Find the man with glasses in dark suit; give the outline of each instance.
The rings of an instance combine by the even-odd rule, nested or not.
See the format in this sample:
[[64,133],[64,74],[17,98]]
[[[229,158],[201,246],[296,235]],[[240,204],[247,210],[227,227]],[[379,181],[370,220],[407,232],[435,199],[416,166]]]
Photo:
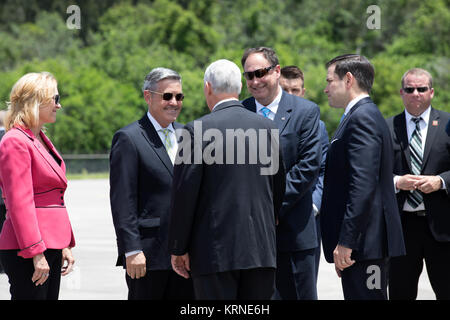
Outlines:
[[417,296],[419,278],[425,261],[430,282],[437,299],[450,299],[450,161],[450,137],[445,128],[450,120],[450,113],[438,110],[431,106],[431,101],[434,96],[431,73],[423,69],[415,68],[406,72],[402,78],[400,92],[405,109],[402,113],[387,120],[392,136],[395,154],[394,169],[394,181],[397,193],[398,204],[401,216],[407,254],[402,257],[398,257],[391,260],[389,287],[390,299],[402,299],[414,300]]
[[241,60],[248,89],[253,96],[243,101],[243,105],[249,110],[274,121],[280,132],[280,141],[286,173],[286,191],[279,217],[277,228],[277,257],[276,294],[273,298],[287,300],[317,300],[317,292],[315,278],[315,251],[318,246],[317,234],[314,214],[311,209],[313,205],[312,194],[319,172],[321,156],[321,148],[319,126],[320,110],[316,104],[303,98],[289,94],[280,88],[280,67],[276,53],[273,49],[264,47],[246,49]]
[[177,138],[174,131],[182,126],[175,121],[181,111],[183,98],[181,76],[175,71],[165,68],[155,68],[146,76],[142,90],[148,110],[141,119],[117,131],[113,138],[110,157],[110,196],[112,215],[117,237],[118,253],[117,265],[126,268],[126,280],[129,291],[128,296],[130,300],[150,299],[165,300],[194,299],[191,279],[185,279],[176,274],[171,268],[170,257],[167,246],[168,232],[168,220],[174,161],[177,149]]

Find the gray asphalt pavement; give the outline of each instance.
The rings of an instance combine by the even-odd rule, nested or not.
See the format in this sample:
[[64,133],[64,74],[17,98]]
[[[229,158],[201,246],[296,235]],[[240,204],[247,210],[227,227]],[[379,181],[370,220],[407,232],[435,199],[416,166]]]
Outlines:
[[[72,250],[76,261],[74,272],[62,279],[60,294],[60,300],[122,300],[127,298],[127,291],[124,270],[115,266],[116,258],[116,243],[109,202],[109,183],[107,179],[97,180],[70,180],[66,195],[66,202],[74,231],[76,240],[76,247]],[[333,265],[326,263],[322,254],[322,259],[319,271],[318,288],[318,296],[320,300],[342,300],[343,296],[339,279],[336,275]],[[425,300],[435,299],[425,271],[420,278],[418,299]],[[10,299],[8,278],[5,274],[0,274],[0,300]]]

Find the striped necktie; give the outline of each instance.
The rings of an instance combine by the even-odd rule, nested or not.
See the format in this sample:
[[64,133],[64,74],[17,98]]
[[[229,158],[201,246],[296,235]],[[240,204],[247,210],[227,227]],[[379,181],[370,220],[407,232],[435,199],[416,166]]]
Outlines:
[[262,112],[263,116],[270,119],[269,116],[270,116],[271,110],[266,107],[263,107],[260,111]]
[[[410,141],[409,146],[411,157],[411,167],[413,175],[420,175],[422,166],[423,155],[422,148],[422,138],[419,124],[422,118],[411,118],[415,123],[415,129],[411,137]],[[411,190],[407,197],[408,202],[412,208],[416,208],[419,204],[423,202],[423,195],[421,191],[415,190]]]
[[169,151],[172,147],[171,138],[170,140],[170,135],[171,131],[169,129],[165,128],[166,129],[162,129],[158,130],[161,131],[164,135],[164,145],[168,153],[169,153]]

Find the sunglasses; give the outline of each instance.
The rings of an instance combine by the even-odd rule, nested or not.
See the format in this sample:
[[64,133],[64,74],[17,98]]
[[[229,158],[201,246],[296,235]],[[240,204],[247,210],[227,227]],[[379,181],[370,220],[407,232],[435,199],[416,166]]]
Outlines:
[[253,80],[254,77],[261,78],[268,74],[269,71],[275,67],[275,65],[271,66],[253,71],[249,72],[244,72],[243,75],[247,80]]
[[407,93],[408,94],[412,94],[415,90],[416,88],[418,92],[421,93],[428,91],[429,88],[427,87],[406,87],[402,89],[404,90],[403,91]]
[[58,94],[53,97],[53,98],[55,102],[55,103],[57,106],[60,102],[60,95]]
[[182,101],[184,98],[184,94],[180,93],[176,94],[170,93],[162,93],[154,91],[148,90],[150,92],[155,93],[161,95],[163,100],[168,101],[172,100],[173,96],[175,96],[176,101]]

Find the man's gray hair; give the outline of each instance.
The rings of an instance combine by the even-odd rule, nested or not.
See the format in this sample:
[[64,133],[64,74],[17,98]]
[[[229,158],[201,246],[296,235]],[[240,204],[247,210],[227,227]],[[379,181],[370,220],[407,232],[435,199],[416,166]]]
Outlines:
[[204,79],[204,83],[208,82],[211,86],[214,93],[235,93],[240,94],[242,86],[241,77],[241,72],[238,66],[234,63],[225,59],[221,59],[216,61],[209,65],[205,72]]
[[149,90],[156,91],[158,88],[158,82],[159,82],[166,79],[178,80],[181,84],[181,76],[175,71],[167,68],[159,67],[150,71],[145,78],[144,85],[143,83],[142,91]]

